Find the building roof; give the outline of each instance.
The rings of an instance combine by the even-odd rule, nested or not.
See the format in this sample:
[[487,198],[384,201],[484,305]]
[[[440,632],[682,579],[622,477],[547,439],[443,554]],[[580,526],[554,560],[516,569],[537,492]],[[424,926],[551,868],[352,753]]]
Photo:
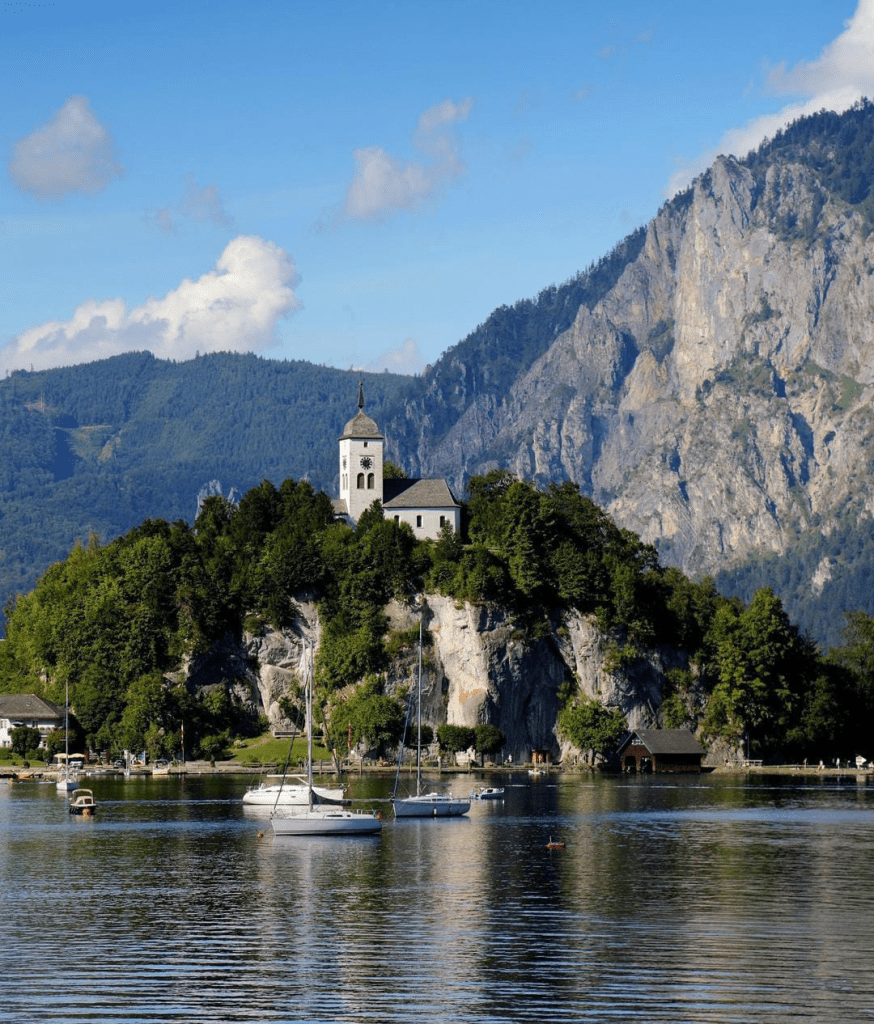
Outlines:
[[341,498],[336,499],[332,499],[333,512],[335,516],[344,516],[348,515],[348,509],[346,500]]
[[358,405],[358,413],[350,420],[346,424],[340,439],[362,438],[380,440],[384,439],[376,423],[364,413],[364,403],[363,382],[359,382]]
[[459,507],[445,479],[389,479],[384,481],[383,490],[383,508],[397,510],[403,509],[454,508]]
[[638,729],[631,733],[621,745],[620,752],[632,743],[637,742],[644,746],[654,755],[686,754],[691,755],[705,755],[704,750],[689,730],[685,729]]
[[62,719],[64,714],[63,708],[33,694],[0,694],[0,717],[11,721],[18,720],[51,721]]
[[380,433],[376,423],[361,410],[351,420],[347,422],[340,440],[351,438],[359,438],[379,440],[384,439],[384,435]]

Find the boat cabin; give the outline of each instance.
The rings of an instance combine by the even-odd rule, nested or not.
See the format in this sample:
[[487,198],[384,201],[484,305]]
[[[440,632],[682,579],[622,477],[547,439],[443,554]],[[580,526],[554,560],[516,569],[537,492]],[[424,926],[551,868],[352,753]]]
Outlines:
[[627,771],[649,773],[682,772],[700,772],[705,751],[688,729],[638,729],[629,734],[618,749],[622,770]]

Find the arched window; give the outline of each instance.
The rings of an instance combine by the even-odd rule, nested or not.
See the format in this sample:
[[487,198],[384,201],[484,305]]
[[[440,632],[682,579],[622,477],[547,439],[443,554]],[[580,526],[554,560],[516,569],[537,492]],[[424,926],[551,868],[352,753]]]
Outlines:
[[359,473],[357,476],[357,489],[364,489],[365,485],[365,477],[363,473]]
[[375,478],[373,473],[369,473],[367,477],[367,489],[374,489],[374,482]]

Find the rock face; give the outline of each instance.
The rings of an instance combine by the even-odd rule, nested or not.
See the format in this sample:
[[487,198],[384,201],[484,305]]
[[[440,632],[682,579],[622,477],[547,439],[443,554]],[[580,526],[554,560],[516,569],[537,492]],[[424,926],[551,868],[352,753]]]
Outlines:
[[[423,652],[422,721],[435,729],[443,723],[470,726],[489,722],[502,730],[507,738],[503,755],[527,762],[533,751],[542,751],[555,760],[581,754],[558,738],[556,731],[560,686],[575,680],[578,692],[623,712],[630,728],[658,726],[665,670],[682,663],[677,652],[656,650],[629,668],[613,673],[606,666],[608,643],[591,620],[571,612],[555,622],[551,634],[535,641],[523,639],[508,615],[499,609],[457,604],[453,599],[429,594],[426,601],[424,625],[432,639]],[[274,728],[286,728],[277,702],[287,688],[300,682],[302,647],[298,629],[281,632],[271,630],[243,636],[243,651],[231,656],[231,664],[240,664],[243,652],[251,674],[238,677],[234,685],[241,696],[248,679],[248,697],[259,714],[265,714]],[[411,648],[393,663],[387,675],[388,693],[416,683],[417,652]],[[392,630],[404,630],[419,622],[411,608],[394,603],[387,609]],[[318,637],[320,630],[314,609],[307,609],[303,632]]]
[[536,482],[572,479],[619,523],[658,546],[664,559],[692,573],[711,572],[762,550],[778,553],[813,524],[825,532],[837,515],[870,518],[874,509],[874,480],[868,472],[874,428],[874,249],[869,221],[848,203],[826,189],[806,166],[776,163],[760,179],[734,159],[720,158],[686,195],[666,206],[648,227],[643,247],[607,294],[590,308],[581,307],[575,321],[512,387],[503,401],[474,400],[428,460],[428,472],[457,475],[461,439],[469,472],[500,466]]

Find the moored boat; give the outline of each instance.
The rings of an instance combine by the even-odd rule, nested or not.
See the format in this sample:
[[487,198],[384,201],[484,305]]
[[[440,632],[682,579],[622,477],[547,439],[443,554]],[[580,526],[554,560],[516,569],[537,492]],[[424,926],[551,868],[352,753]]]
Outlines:
[[471,793],[471,798],[477,800],[493,800],[497,799],[502,800],[504,797],[504,787],[481,787]]
[[80,788],[73,791],[70,798],[69,805],[69,810],[71,814],[89,816],[93,814],[97,806],[93,796],[93,792],[90,789]]

